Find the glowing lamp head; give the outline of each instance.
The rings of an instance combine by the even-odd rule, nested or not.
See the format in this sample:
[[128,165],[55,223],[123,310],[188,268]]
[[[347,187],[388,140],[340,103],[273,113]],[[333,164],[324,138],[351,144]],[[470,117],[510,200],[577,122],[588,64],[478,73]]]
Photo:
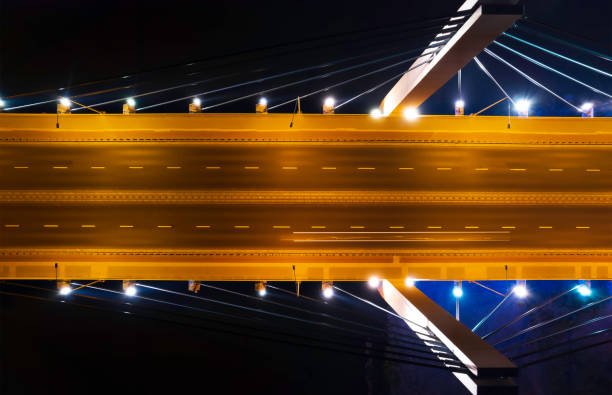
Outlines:
[[261,97],[257,103],[256,102],[255,109],[256,113],[265,114],[268,112],[268,103],[266,98],[265,97]]
[[134,285],[130,285],[125,288],[125,295],[128,296],[132,297],[136,295],[137,291],[136,286]]
[[333,283],[330,281],[323,281],[322,284],[322,293],[324,297],[324,298],[329,299],[334,296]]
[[71,293],[72,292],[72,288],[69,285],[65,284],[66,285],[62,285],[59,290],[60,295],[67,295]]
[[403,112],[403,114],[404,118],[410,121],[414,121],[415,120],[419,117],[419,113],[417,108],[411,107],[407,107]]
[[531,103],[529,100],[525,99],[519,99],[521,100],[517,100],[515,104],[515,108],[519,116],[527,117],[530,109]]
[[413,287],[415,284],[416,280],[414,278],[408,277],[405,280],[405,285],[408,287]]
[[324,100],[323,109],[323,113],[326,114],[334,114],[335,110],[335,99],[332,97],[328,97]]
[[581,295],[587,297],[585,296],[590,296],[592,293],[592,291],[590,287],[586,285],[583,284],[577,287],[577,292]]
[[589,102],[585,103],[581,106],[582,117],[587,117],[591,118],[594,117],[594,107],[593,103]]
[[525,285],[521,284],[517,284],[513,289],[514,294],[518,297],[521,298],[525,298],[527,295],[528,297],[528,291]]
[[201,106],[201,99],[200,99],[197,97],[193,99],[192,103],[196,106],[198,107]]
[[69,99],[65,97],[63,97],[59,99],[60,104],[64,107],[69,108],[71,103]]
[[380,279],[376,276],[371,276],[368,281],[368,285],[372,288],[377,288],[380,284]]
[[126,101],[127,105],[130,107],[135,107],[135,103],[136,104],[134,99],[132,98],[128,98]]
[[452,291],[454,297],[457,298],[461,298],[463,295],[463,291],[461,287],[457,286],[455,286]]
[[258,294],[261,297],[265,296],[267,292],[266,287],[266,283],[263,281],[255,283],[255,290]]
[[4,108],[5,104],[5,103],[1,98],[0,100],[0,109]]
[[382,113],[380,109],[378,108],[374,108],[376,109],[371,110],[370,114],[373,118],[377,119],[381,117],[382,117]]

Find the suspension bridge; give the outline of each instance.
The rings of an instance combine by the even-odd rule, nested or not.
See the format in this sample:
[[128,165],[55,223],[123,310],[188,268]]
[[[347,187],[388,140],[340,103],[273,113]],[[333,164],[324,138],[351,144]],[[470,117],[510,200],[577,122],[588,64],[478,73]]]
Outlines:
[[[371,355],[451,371],[470,393],[516,393],[517,361],[530,355],[506,353],[499,345],[550,323],[545,321],[489,344],[486,340],[506,327],[482,335],[476,332],[509,298],[525,296],[527,280],[574,280],[578,284],[520,315],[512,324],[573,291],[590,296],[591,281],[612,279],[612,250],[610,246],[612,195],[610,190],[612,126],[609,118],[597,117],[594,102],[575,103],[508,60],[519,58],[545,72],[574,84],[597,99],[610,100],[612,93],[547,64],[541,57],[558,59],[602,78],[612,77],[609,72],[527,39],[534,31],[537,38],[578,49],[599,61],[611,61],[610,56],[542,33],[523,20],[516,2],[467,1],[451,16],[414,25],[413,30],[380,29],[367,35],[421,35],[428,43],[403,51],[384,49],[223,85],[226,74],[203,79],[197,62],[147,73],[136,80],[133,75],[2,97],[0,119],[0,278],[6,280],[54,280],[64,296],[91,297],[81,292],[123,293],[103,286],[102,281],[122,280],[123,291],[137,298],[136,289],[169,294],[197,302],[214,300],[196,294],[211,281],[253,281],[259,296],[242,294],[237,297],[262,299],[275,282],[291,282],[300,297],[300,283],[320,282],[325,298],[337,293],[360,301],[407,324],[397,342],[372,349]],[[501,280],[518,282],[473,329],[453,317],[413,285],[416,280],[454,280],[457,301],[462,295],[462,283]],[[533,117],[528,99],[515,96],[496,77],[496,68],[508,69],[572,111],[574,117]],[[468,115],[461,91],[461,70],[473,60],[501,100]],[[459,89],[454,115],[422,115],[418,107],[458,73]],[[362,299],[333,282],[369,280],[388,306]],[[379,106],[365,114],[342,114],[343,107],[368,95],[387,91]],[[335,89],[376,79],[369,88],[337,102],[331,95]],[[158,72],[187,74],[189,81],[153,87]],[[214,113],[210,111],[245,102],[253,102],[254,113]],[[186,281],[191,292],[179,293],[155,285],[155,281]],[[351,319],[352,335],[359,337],[377,330]],[[240,312],[273,315],[279,313],[216,301]],[[508,105],[508,115],[485,116],[487,109]],[[319,99],[322,113],[306,113],[302,108]],[[609,327],[589,335],[605,345]],[[325,347],[345,350],[356,346],[332,340]],[[274,102],[273,97],[297,89],[301,93]],[[605,297],[580,307],[585,310],[610,301]],[[181,105],[185,113],[152,113]],[[149,302],[170,306],[172,302],[141,296]],[[609,315],[582,322],[580,327],[605,320]],[[12,293],[28,285],[8,282]],[[321,337],[301,340],[323,347]],[[205,310],[180,304],[194,313]],[[51,113],[32,113],[39,107]],[[537,59],[524,52],[542,53]],[[48,290],[37,288],[48,299]]]

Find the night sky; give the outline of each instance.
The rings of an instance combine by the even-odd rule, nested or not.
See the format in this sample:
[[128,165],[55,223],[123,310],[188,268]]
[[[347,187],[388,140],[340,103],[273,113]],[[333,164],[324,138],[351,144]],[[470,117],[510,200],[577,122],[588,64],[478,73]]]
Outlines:
[[[272,74],[367,53],[385,56],[426,45],[435,33],[412,30],[409,22],[450,16],[461,1],[335,2],[326,1],[192,2],[65,0],[61,1],[0,1],[0,98],[27,92],[58,88],[101,79],[113,79],[103,84],[5,100],[12,106],[51,99],[60,94],[76,95],[101,89],[134,85],[114,93],[82,97],[85,105],[208,78],[215,80],[138,100],[139,107]],[[80,299],[73,295],[64,302],[49,293],[0,283],[0,345],[0,393],[137,393],[158,392],[289,394],[429,394],[466,393],[462,386],[447,372],[255,338],[245,332],[230,334],[229,328],[176,314],[182,310],[147,304],[146,310],[125,304],[125,298],[92,291],[83,292],[90,296],[111,298],[120,304],[88,300],[87,307],[74,305]],[[601,52],[612,54],[612,3],[608,0],[526,1],[526,21],[519,24]],[[518,380],[528,393],[609,394],[612,390],[609,372],[609,357],[612,347],[608,344],[526,369]],[[534,116],[574,116],[576,112],[483,53],[479,57],[513,97],[529,97],[534,103]],[[492,49],[573,103],[595,102],[597,116],[612,116],[611,101],[527,63],[496,47]],[[398,321],[343,296],[325,305],[275,292],[273,300],[344,317],[367,320],[384,328],[394,328]],[[463,87],[467,113],[475,112],[503,96],[472,62],[464,69]],[[542,301],[575,285],[569,282],[531,282],[532,295],[523,302],[511,301],[490,322],[489,330]],[[501,299],[497,295],[469,283],[461,307],[462,321],[471,327]],[[499,40],[612,95],[611,80],[504,39]],[[388,62],[266,95],[271,105],[393,62]],[[609,72],[611,63],[519,29],[511,29],[517,35]],[[452,79],[420,108],[423,114],[451,114],[457,94],[456,80]],[[342,102],[400,71],[401,67],[329,92]],[[550,318],[585,304],[574,292],[514,329]],[[202,97],[205,106],[292,81],[291,77]],[[451,283],[420,283],[420,288],[454,315]],[[380,102],[389,86],[344,106],[339,113],[367,113]],[[609,302],[562,323],[558,328],[612,312]],[[219,112],[252,112],[257,97],[214,109]],[[340,285],[381,304],[378,295],[361,283]],[[315,95],[303,103],[304,112],[319,112],[324,95]],[[612,293],[609,282],[594,283],[593,301]],[[188,100],[150,110],[157,112],[186,112]],[[339,335],[299,324],[295,330],[323,337]],[[254,294],[250,284],[218,284],[245,294]],[[22,110],[26,112],[56,112],[54,103]],[[282,319],[266,319],[262,326],[288,327]],[[311,284],[304,292],[319,299],[320,284]],[[101,108],[110,113],[120,113],[122,101]],[[486,284],[504,293],[511,284],[490,282]],[[487,112],[492,115],[507,115],[506,104]],[[186,292],[186,284],[166,283],[164,287]],[[304,78],[333,70],[336,66],[299,75]],[[51,299],[29,299],[6,294],[13,292]],[[398,31],[385,35],[378,29],[391,26]],[[119,290],[120,284],[110,282],[103,286]],[[267,307],[262,302],[250,301],[252,307]],[[224,296],[205,289],[202,295]],[[54,283],[32,283],[51,289]],[[225,301],[238,302],[242,298],[226,297]],[[161,295],[146,291],[146,295],[157,298]],[[292,105],[278,109],[289,113]],[[178,298],[161,297],[181,304]]]
[[[47,100],[61,94],[79,94],[137,83],[132,88],[82,98],[83,104],[97,103],[181,84],[215,78],[209,82],[138,99],[137,107],[144,106],[282,72],[364,54],[373,54],[368,60],[422,47],[436,34],[437,29],[414,30],[426,26],[412,21],[426,21],[451,15],[460,1],[410,1],[375,4],[371,2],[293,2],[279,1],[257,2],[171,2],[145,1],[125,2],[92,0],[85,3],[67,0],[60,2],[40,1],[2,2],[0,20],[0,95],[5,98],[20,93],[63,87],[85,82],[121,76],[131,77],[93,86],[9,100],[8,106]],[[525,7],[526,21],[510,32],[596,67],[608,68],[610,62],[532,34],[533,29],[609,55],[612,44],[612,4],[607,0],[566,1],[527,1]],[[533,114],[548,116],[576,115],[576,111],[530,83],[489,56],[481,53],[480,58],[513,97],[529,97],[534,103]],[[612,115],[610,100],[527,62],[493,45],[494,51],[578,106],[587,101],[595,102],[597,115]],[[464,70],[463,89],[467,113],[475,112],[503,96],[472,62]],[[612,91],[610,79],[542,53],[506,38],[500,38],[503,42],[606,92]],[[268,94],[270,106],[397,61],[401,57],[374,65]],[[361,62],[364,58],[343,64],[202,97],[205,106]],[[456,79],[452,79],[420,108],[423,114],[450,114],[457,95]],[[332,90],[328,93],[341,102],[403,71],[401,66]],[[341,113],[367,113],[380,102],[390,84],[341,108]],[[210,110],[214,112],[252,112],[256,97]],[[318,94],[303,101],[304,111],[320,113],[324,94]],[[157,112],[185,112],[187,100],[149,110]],[[56,112],[52,103],[21,110],[35,112]],[[110,113],[121,111],[122,101],[101,108]],[[501,104],[487,114],[507,114],[507,106]],[[294,109],[289,104],[278,111],[289,112]],[[199,59],[203,62],[184,66]]]

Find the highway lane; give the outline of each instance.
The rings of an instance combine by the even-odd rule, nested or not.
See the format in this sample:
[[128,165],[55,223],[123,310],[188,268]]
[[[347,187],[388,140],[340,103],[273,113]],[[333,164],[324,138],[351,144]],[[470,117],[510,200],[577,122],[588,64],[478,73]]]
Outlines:
[[471,191],[609,191],[612,184],[612,148],[603,146],[554,146],[379,144],[327,143],[323,144],[279,143],[87,143],[0,143],[0,189],[64,189],[221,190],[400,190]]
[[605,207],[529,206],[377,206],[355,205],[351,206],[281,205],[238,205],[224,208],[214,205],[127,205],[111,206],[52,206],[16,205],[2,206],[0,212],[0,248],[13,248],[188,249],[198,250],[223,249],[300,249],[330,251],[346,249],[371,249],[391,251],[422,249],[447,249],[453,251],[481,249],[543,249],[603,249],[612,246],[612,208]]

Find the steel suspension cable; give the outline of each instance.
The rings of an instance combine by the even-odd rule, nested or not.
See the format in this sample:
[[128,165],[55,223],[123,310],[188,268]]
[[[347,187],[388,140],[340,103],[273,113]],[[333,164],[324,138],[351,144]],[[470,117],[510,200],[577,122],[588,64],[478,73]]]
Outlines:
[[612,329],[612,328],[606,328],[604,329],[598,330],[569,340],[560,342],[547,346],[539,348],[539,349],[524,353],[509,357],[512,360],[521,359],[526,357],[532,355],[540,353],[544,351],[548,351],[555,348],[563,346],[589,338],[603,334],[605,334]]
[[[238,73],[232,73],[219,76],[205,79],[197,81],[194,81],[173,86],[143,93],[124,97],[107,101],[92,104],[88,107],[97,107],[110,104],[127,100],[129,98],[138,98],[170,91],[190,86],[198,85],[204,83],[226,78],[240,74]],[[73,112],[80,109],[73,109]]]
[[355,321],[337,317],[327,314],[301,308],[263,298],[245,294],[238,292],[206,284],[200,284],[200,286],[215,290],[250,299],[265,303],[282,307],[288,309],[319,316],[340,322],[365,328],[379,332],[387,333],[387,331],[383,329]]
[[[199,329],[202,329],[236,335],[247,336],[270,341],[292,344],[324,349],[332,351],[349,353],[354,355],[358,355],[397,362],[401,362],[421,366],[426,366],[460,372],[467,371],[462,367],[458,368],[441,364],[434,365],[422,362],[406,360],[371,354],[372,351],[381,353],[400,354],[392,351],[369,350],[364,353],[359,353],[341,348],[341,349],[317,346],[310,344],[267,337],[252,334],[252,330],[264,331],[264,329],[242,325],[237,325],[246,328],[250,328],[249,332],[240,332],[210,328],[167,319],[160,319],[156,317],[141,315],[139,316],[158,321],[169,322],[174,324],[194,326]],[[272,331],[265,328],[265,332],[275,333],[284,336],[306,339],[310,341],[333,344],[354,349],[358,348],[356,345],[334,341],[326,339],[303,336],[286,332]],[[223,313],[174,303],[141,296],[136,296],[142,299],[183,308],[190,308],[194,310],[210,313],[231,316]],[[125,309],[117,310],[81,304],[63,300],[62,302],[80,307],[103,311],[108,311],[125,313]],[[0,294],[4,294],[54,302],[61,302],[57,299],[28,295],[4,291],[0,291]],[[105,298],[85,295],[76,294],[74,295],[88,299],[106,302],[119,303],[117,301]],[[404,354],[406,358],[423,359],[438,363],[442,363],[439,359],[427,358],[408,354]],[[85,284],[81,287],[86,287],[97,290],[104,291],[116,294],[122,294],[121,292],[92,286]],[[10,283],[10,285],[48,291],[50,289],[15,283]],[[173,312],[172,314],[192,318],[203,319],[200,317],[196,317]],[[216,321],[227,326],[228,322]],[[232,316],[235,318],[244,319],[244,317]],[[204,319],[208,321],[214,322],[216,320]],[[161,312],[155,308],[151,310]],[[233,328],[237,324],[231,324]]]
[[[238,101],[277,90],[319,79],[327,78],[327,77],[380,62],[408,54],[420,50],[431,47],[424,47],[381,58],[355,65],[350,66],[336,70],[327,73],[288,83],[272,88],[260,91],[219,103],[202,108],[204,110],[209,109]],[[279,75],[266,77],[229,86],[201,93],[167,101],[139,108],[136,110],[138,111],[176,102],[197,96],[202,96],[234,88],[263,82],[272,79],[274,79],[293,74],[296,72],[289,72]],[[378,72],[385,70],[418,58],[417,56],[393,64],[382,68],[377,71]]]
[[[139,283],[136,283],[137,286],[154,290],[199,300],[207,302],[211,302],[229,307],[253,312],[272,316],[304,323],[312,325],[319,326],[346,332],[367,337],[371,335],[368,333],[356,330],[344,328],[339,326],[324,322],[310,320],[264,310],[222,301],[215,299],[202,297],[178,292]],[[394,347],[398,346],[392,345]]]
[[527,316],[544,307],[548,305],[579,287],[577,285],[559,294],[552,297],[540,304],[530,309],[516,317],[510,321],[504,324],[484,335],[482,338],[484,340],[493,335],[513,324],[517,322]]
[[[608,55],[586,48],[580,45],[574,44],[569,42],[542,32],[536,30],[530,27],[524,26],[524,23],[541,25],[549,29],[558,31],[563,34],[568,34],[568,31],[560,31],[547,25],[534,21],[530,19],[522,19],[520,24],[516,25],[518,28],[546,38],[553,41],[570,47],[576,49],[583,51],[592,55],[608,61],[612,61],[612,57]],[[581,40],[591,40],[585,38],[579,37],[575,37]]]
[[[202,83],[230,77],[238,74],[238,72],[221,76],[177,85],[162,89],[147,92],[135,95],[120,98],[90,105],[90,107],[96,107],[126,100],[130,97],[133,98],[137,98],[156,94],[191,86],[198,85]],[[358,55],[316,65],[298,69],[287,73],[280,73],[266,77],[267,80],[286,76],[313,70],[325,68],[338,64],[351,61],[357,59],[371,56],[377,54],[387,52],[391,49],[385,49],[366,54]],[[261,79],[256,79],[244,84],[232,85],[226,89],[213,90],[198,95],[202,95],[213,93],[251,84],[262,82]],[[161,104],[167,104],[193,97],[199,94],[196,94],[173,101],[166,102]],[[141,107],[136,110],[138,111],[152,107]]]
[[518,367],[522,369],[526,367],[560,357],[571,354],[575,352],[581,351],[598,346],[606,344],[612,342],[612,339],[608,339],[606,340],[594,343],[581,347],[552,355],[547,357],[528,362]]
[[515,103],[505,90],[503,88],[485,67],[475,55],[474,60],[486,76],[490,78],[490,79],[513,105]]
[[335,106],[335,109],[337,109],[364,95],[366,95],[372,92],[389,83],[398,79],[410,70],[411,69],[409,69],[393,76],[390,78],[370,88],[369,89],[358,94]]
[[504,32],[502,35],[509,37],[513,39],[522,43],[538,49],[545,52],[549,54],[583,67],[587,69],[607,77],[612,77],[612,74],[599,69],[588,65],[568,57],[535,44],[520,38]]
[[520,52],[497,41],[493,41],[493,43],[521,57],[526,60],[543,68],[557,74],[561,76],[585,87],[596,93],[603,95],[609,98],[612,98],[612,95],[602,91],[596,88],[581,81],[566,74],[543,63],[536,60]]
[[607,297],[590,303],[586,305],[577,309],[571,311],[562,315],[546,321],[541,322],[537,324],[524,329],[493,344],[495,346],[508,341],[509,340],[516,338],[516,337],[552,323],[589,308],[612,299],[612,295]]
[[[360,75],[338,83],[299,96],[300,100],[329,90],[334,88],[357,80],[377,73],[398,65],[399,64],[395,64],[390,66],[379,69]],[[297,98],[293,98],[293,99],[277,104],[268,108],[270,110],[289,104],[297,100]],[[430,62],[432,60],[427,60],[416,65],[401,74],[414,69]],[[400,63],[404,63],[408,61],[417,59],[423,56],[432,54],[434,52],[429,52],[431,53],[421,55],[421,56],[412,58]]]
[[[125,73],[111,77],[92,81],[87,81],[58,88],[54,88],[16,94],[4,97],[7,99],[69,90],[75,88],[131,78],[138,76],[181,67],[191,67],[197,64],[209,62],[216,60],[230,58],[250,53],[256,53],[284,47],[295,47],[296,45],[363,33],[368,33],[378,30],[392,29],[399,26],[410,25],[412,27],[406,31],[421,31],[427,29],[439,28],[447,25],[450,18],[454,18],[465,19],[469,13],[464,12],[445,17],[433,18],[422,20],[405,21],[390,25],[386,25],[373,28],[360,29],[334,34],[329,34],[312,38],[298,40],[238,51],[229,54],[217,55],[203,59],[191,60],[186,62],[164,66],[133,73]],[[322,47],[319,45],[307,48],[305,49],[317,49]],[[415,24],[433,25],[430,26],[414,27]],[[457,20],[452,23],[460,25],[464,22]],[[333,46],[338,43],[332,43]],[[297,49],[298,52],[303,49]]]
[[543,89],[558,99],[562,101],[573,108],[582,114],[582,110],[580,108],[566,100],[551,90],[528,75],[504,59],[487,48],[484,49],[484,52],[506,65],[537,86]]
[[[344,313],[354,315],[354,311],[340,307],[336,305],[332,305],[328,304],[325,300],[312,298],[301,294],[299,296],[297,293],[275,286],[271,284],[267,284],[266,287],[277,290],[281,292],[291,294],[289,295],[297,296],[313,302],[326,304],[327,306],[336,310],[340,310]],[[387,324],[391,327],[392,326],[400,331],[402,336],[408,334],[412,336],[412,333],[408,327],[404,325],[400,326],[396,325],[392,323]],[[431,342],[436,342],[440,343],[440,347],[445,347],[442,343],[436,340],[427,340]]]
[[[346,354],[385,361],[401,363],[409,365],[428,367],[459,373],[468,373],[467,369],[450,367],[439,364],[433,364],[383,356],[376,354],[372,354],[370,350],[359,352],[342,348],[336,348],[308,343],[304,343],[257,335],[250,332],[243,333],[226,329],[222,330],[168,319],[150,316],[141,314],[135,316],[159,322],[169,323],[204,330],[233,335],[246,336],[262,340],[293,345]],[[61,301],[56,299],[0,290],[0,294],[16,297],[20,297],[40,301],[45,301],[58,303],[62,302],[66,304],[79,307],[94,310],[124,314],[124,310],[105,308],[66,301]],[[110,299],[97,297],[86,297],[95,300],[107,302],[114,302]],[[331,343],[327,339],[313,339],[312,341],[323,343]],[[286,335],[291,336],[297,337],[294,335]],[[351,346],[355,350],[355,346]]]
[[333,288],[358,300],[378,309],[390,315],[400,319],[409,323],[426,331],[424,334],[431,336],[435,338],[435,336],[428,328],[421,325],[399,315],[372,302],[366,299],[360,297],[342,289],[334,285],[333,284]]
[[557,331],[551,334],[539,337],[535,339],[525,342],[516,344],[500,349],[501,352],[505,352],[515,348],[531,344],[562,334],[576,329],[585,326],[607,319],[612,318],[612,314],[604,316],[600,316],[586,321],[581,323],[559,331]]
[[476,330],[486,322],[501,306],[513,293],[513,290],[506,295],[504,297],[491,311],[487,314],[472,328],[472,332],[476,332]]
[[[148,301],[201,312],[210,313],[216,315],[220,315],[229,318],[250,321],[255,321],[252,319],[207,309],[203,309],[198,307],[181,304],[139,295],[135,295],[137,298]],[[399,346],[388,343],[371,341],[371,339],[358,339],[349,337],[349,339],[360,341],[367,340],[373,344],[385,347],[391,347],[399,349],[403,349],[426,354],[431,354],[431,351],[426,351],[404,346]],[[336,341],[318,339],[301,335],[295,335],[291,333],[267,330],[267,331],[277,333],[287,336],[306,338],[310,340],[320,341],[338,344],[343,344],[348,347],[353,346],[346,343],[340,343]],[[390,351],[388,350],[384,352],[406,356],[412,358],[421,359],[436,362],[440,362],[440,358],[431,358],[395,351]],[[85,286],[95,290],[108,292],[113,294],[122,295],[122,292],[108,289],[90,286]],[[177,294],[185,296],[192,296],[190,295],[182,294],[177,292]],[[445,356],[448,353],[442,352]],[[142,286],[142,284],[138,284],[137,285]],[[72,283],[76,285],[78,283]]]

